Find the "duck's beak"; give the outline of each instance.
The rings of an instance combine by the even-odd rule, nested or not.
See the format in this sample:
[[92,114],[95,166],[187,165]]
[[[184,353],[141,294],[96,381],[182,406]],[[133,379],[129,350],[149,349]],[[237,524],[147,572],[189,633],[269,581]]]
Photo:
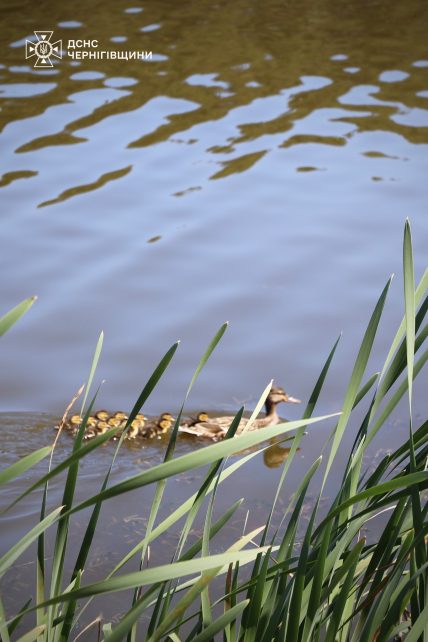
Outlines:
[[287,395],[286,402],[291,403],[301,403],[301,400],[298,399],[291,396]]

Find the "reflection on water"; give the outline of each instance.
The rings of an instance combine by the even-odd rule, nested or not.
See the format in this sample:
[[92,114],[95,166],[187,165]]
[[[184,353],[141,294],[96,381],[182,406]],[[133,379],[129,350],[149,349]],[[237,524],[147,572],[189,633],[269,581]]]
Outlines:
[[284,447],[279,444],[281,443],[276,443],[275,440],[271,440],[272,445],[264,451],[263,456],[263,461],[266,466],[270,468],[275,468],[280,466],[288,457],[292,447]]

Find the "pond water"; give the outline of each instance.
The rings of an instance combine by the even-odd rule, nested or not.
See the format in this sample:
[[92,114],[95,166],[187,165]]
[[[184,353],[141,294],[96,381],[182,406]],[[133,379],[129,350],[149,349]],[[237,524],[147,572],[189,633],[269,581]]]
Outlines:
[[[38,294],[37,304],[2,341],[0,380],[2,454],[7,462],[52,439],[52,426],[86,376],[100,330],[106,336],[96,381],[105,380],[99,395],[99,407],[129,409],[164,352],[178,337],[182,340],[174,360],[145,407],[146,413],[177,412],[194,369],[214,333],[226,319],[231,325],[192,391],[189,408],[228,412],[244,402],[250,410],[271,378],[305,402],[338,333],[344,332],[317,413],[338,411],[366,323],[389,274],[396,273],[368,372],[379,370],[403,313],[401,262],[403,223],[408,215],[412,225],[417,281],[426,267],[428,171],[428,3],[418,0],[403,3],[326,0],[295,2],[240,0],[233,2],[114,1],[60,3],[50,0],[36,5],[24,0],[17,6],[4,2],[0,16],[0,110],[1,314],[29,295]],[[249,496],[250,507],[267,507],[278,472],[256,458],[235,491]],[[35,30],[53,29],[52,41],[62,39],[64,56],[47,69],[34,68],[35,57],[25,60],[26,38],[35,42]],[[71,58],[66,52],[68,40],[98,40],[91,52],[153,52],[151,59]],[[117,475],[128,476],[146,461],[161,461],[163,442],[123,450]],[[100,561],[117,551],[113,517],[126,530],[124,519],[140,514],[140,505],[123,508],[118,501],[104,523],[106,537],[100,545]],[[313,462],[329,429],[306,441],[298,459]],[[99,479],[109,448],[82,468],[82,480]],[[32,523],[36,510],[31,504],[9,528],[7,540]],[[403,405],[390,427],[388,446],[399,440],[406,412]],[[416,385],[416,415],[426,416],[428,404],[422,381]],[[191,493],[184,480],[169,491],[174,506]],[[299,418],[300,406],[283,410],[289,419]],[[178,453],[188,452],[194,444],[181,440]]]

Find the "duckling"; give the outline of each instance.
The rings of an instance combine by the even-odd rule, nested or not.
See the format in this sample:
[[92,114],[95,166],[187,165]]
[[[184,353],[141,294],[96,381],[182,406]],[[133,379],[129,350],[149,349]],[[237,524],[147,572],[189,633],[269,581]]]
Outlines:
[[[223,416],[219,417],[209,418],[208,421],[198,422],[193,425],[183,425],[179,427],[180,432],[186,433],[216,441],[220,440],[224,438],[230,425],[234,418],[233,416]],[[300,400],[290,396],[281,387],[272,387],[265,402],[265,407],[266,413],[265,417],[255,420],[248,429],[251,431],[280,423],[281,420],[277,414],[276,407],[280,402],[291,403],[300,403]],[[235,434],[241,434],[247,425],[248,419],[242,418]]]
[[108,422],[100,420],[96,423],[94,427],[96,431],[97,435],[103,434],[111,428],[111,427]]
[[124,421],[120,419],[113,416],[114,417],[110,417],[107,421],[108,425],[112,428],[115,427],[119,427],[123,422]]
[[168,421],[171,423],[172,423],[176,420],[175,419],[171,413],[167,412],[166,413],[162,413],[159,418],[159,420],[163,420]]
[[98,434],[95,426],[91,426],[91,427],[86,428],[85,432],[83,436],[83,440],[90,440],[96,437],[97,435]]
[[[83,419],[80,415],[74,414],[69,420],[65,422],[64,427],[67,430],[74,436],[76,435],[79,429]],[[86,426],[93,426],[95,422],[94,418],[90,416],[88,418]]]
[[152,438],[156,437],[160,438],[162,434],[164,434],[169,431],[173,423],[172,419],[162,418],[168,416],[173,417],[169,413],[165,413],[156,420],[146,423],[142,429],[140,429],[140,436],[144,438]]
[[[121,411],[116,411],[112,416],[112,418],[117,419],[115,420],[123,421],[128,419],[128,415],[125,413]],[[138,414],[137,417],[138,419]]]
[[200,411],[196,416],[197,417],[190,417],[184,422],[183,422],[182,426],[187,426],[187,427],[196,425],[196,424],[208,422],[210,421],[208,413],[204,411]]
[[[72,433],[72,435],[76,434],[77,431],[82,421],[82,417],[79,415],[75,414],[69,419],[64,423],[64,428]],[[60,426],[55,427],[58,429],[59,427]]]
[[95,418],[102,421],[108,421],[111,415],[107,411],[103,410],[100,410],[95,413]]
[[144,419],[139,419],[135,418],[131,423],[127,430],[126,439],[130,440],[135,438],[140,434],[140,430],[143,428],[144,424]]

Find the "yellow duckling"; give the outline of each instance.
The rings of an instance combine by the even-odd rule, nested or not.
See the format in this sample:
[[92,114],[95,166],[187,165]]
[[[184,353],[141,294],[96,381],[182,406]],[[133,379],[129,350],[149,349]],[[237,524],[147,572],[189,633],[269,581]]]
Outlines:
[[94,415],[97,420],[104,421],[108,421],[108,420],[110,417],[110,413],[109,413],[105,410],[99,410]]
[[126,439],[130,440],[135,438],[139,435],[141,430],[144,426],[145,421],[143,417],[143,419],[139,419],[135,418],[131,423],[127,430]]
[[94,438],[99,435],[104,433],[110,428],[109,424],[105,421],[99,420],[98,421],[93,417],[89,417],[88,420],[83,438],[85,440],[89,440]]
[[[198,422],[192,425],[183,425],[179,427],[180,432],[191,434],[195,436],[207,438],[216,441],[220,440],[224,438],[230,425],[235,417],[231,416],[223,416],[221,417],[208,418],[208,421]],[[281,387],[272,387],[266,400],[265,405],[266,414],[263,418],[255,420],[250,427],[249,430],[253,431],[262,428],[280,423],[281,420],[276,411],[276,407],[280,402],[291,403],[300,403],[300,400],[290,396]],[[235,435],[240,435],[247,425],[249,419],[243,418],[240,422]]]
[[200,423],[208,422],[210,421],[208,413],[204,411],[198,413],[195,417],[190,417],[184,422],[183,422],[182,426],[193,426]]
[[[64,423],[64,428],[72,433],[73,435],[76,434],[79,427],[82,421],[82,417],[79,415],[75,414],[68,420]],[[60,426],[55,427],[58,429],[59,427]]]
[[[74,414],[69,420],[65,422],[64,427],[67,430],[71,432],[74,437],[76,435],[83,420],[83,419],[80,415]],[[93,416],[89,416],[85,427],[93,427],[96,422]]]
[[95,429],[98,435],[103,434],[111,428],[111,427],[108,422],[100,420],[95,425]]
[[171,413],[167,412],[166,413],[162,413],[159,418],[159,420],[163,420],[168,421],[171,423],[172,423],[176,420],[175,419]]
[[[161,437],[161,435],[168,432],[172,426],[173,422],[173,417],[169,413],[165,413],[156,420],[146,423],[140,431],[140,436],[144,438],[148,438]],[[164,418],[168,416],[172,419]]]
[[128,419],[128,415],[125,413],[121,411],[116,411],[112,416],[112,418],[117,419],[115,420],[123,421]]

